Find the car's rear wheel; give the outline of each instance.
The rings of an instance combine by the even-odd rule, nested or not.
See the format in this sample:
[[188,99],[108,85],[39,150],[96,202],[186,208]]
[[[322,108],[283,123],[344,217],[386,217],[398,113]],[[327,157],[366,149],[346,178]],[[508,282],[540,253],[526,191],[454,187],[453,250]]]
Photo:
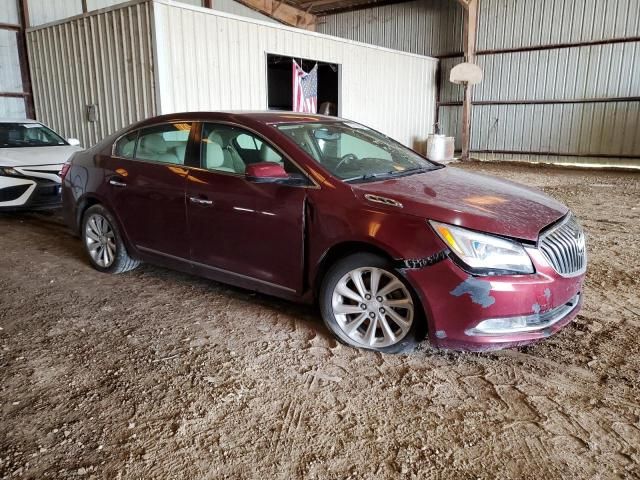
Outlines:
[[140,262],[130,257],[123,242],[115,221],[113,217],[106,208],[101,205],[93,205],[84,213],[82,225],[82,240],[92,266],[101,272],[117,274],[131,270],[137,267]]
[[419,306],[410,287],[393,267],[391,262],[380,256],[366,253],[352,255],[339,261],[329,269],[322,282],[319,301],[324,322],[336,337],[345,343],[356,347],[392,353],[396,353],[408,350],[415,346],[417,326],[420,316]]

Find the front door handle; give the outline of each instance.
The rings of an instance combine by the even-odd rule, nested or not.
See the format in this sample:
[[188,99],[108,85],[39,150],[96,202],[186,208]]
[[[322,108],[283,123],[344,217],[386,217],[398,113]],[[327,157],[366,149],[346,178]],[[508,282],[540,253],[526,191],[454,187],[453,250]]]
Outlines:
[[207,206],[213,205],[213,201],[205,198],[191,196],[189,199],[192,203],[200,205],[209,205]]
[[126,183],[113,178],[109,180],[109,184],[118,187],[126,187],[127,185]]

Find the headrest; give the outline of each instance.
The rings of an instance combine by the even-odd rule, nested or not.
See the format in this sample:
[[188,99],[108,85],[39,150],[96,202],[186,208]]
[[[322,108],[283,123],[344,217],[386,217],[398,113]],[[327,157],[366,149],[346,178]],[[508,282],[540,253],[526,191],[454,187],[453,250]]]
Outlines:
[[221,146],[223,146],[223,140],[220,134],[214,131],[208,135],[208,140]]
[[211,142],[207,144],[206,149],[206,167],[210,169],[214,169],[222,166],[224,162],[224,153],[222,148],[219,144]]
[[135,149],[136,139],[133,139],[124,144],[121,149],[120,153],[122,156],[129,157],[133,156],[134,151]]
[[150,134],[142,137],[140,146],[144,151],[153,153],[162,154],[166,153],[168,149],[166,142],[163,137],[159,132],[154,134]]
[[282,162],[282,157],[265,143],[263,143],[260,148],[260,152],[259,153],[261,162]]

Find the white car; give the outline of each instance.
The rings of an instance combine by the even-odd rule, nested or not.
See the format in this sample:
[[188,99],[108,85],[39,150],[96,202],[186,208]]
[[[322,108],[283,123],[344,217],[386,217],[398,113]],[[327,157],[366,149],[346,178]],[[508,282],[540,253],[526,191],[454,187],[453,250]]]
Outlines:
[[54,208],[60,205],[61,201],[60,171],[69,158],[76,152],[82,150],[77,139],[65,139],[41,123],[31,120],[16,120],[0,119],[0,210],[24,210]]

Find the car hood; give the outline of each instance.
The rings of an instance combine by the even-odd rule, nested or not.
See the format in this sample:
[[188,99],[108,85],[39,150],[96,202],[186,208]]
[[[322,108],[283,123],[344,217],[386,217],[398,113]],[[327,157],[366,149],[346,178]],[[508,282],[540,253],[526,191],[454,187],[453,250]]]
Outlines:
[[[541,230],[567,213],[567,207],[539,191],[508,181],[486,175],[471,173],[452,167],[447,167],[425,173],[370,183],[351,184],[355,193],[364,198],[364,194],[373,194],[401,202],[403,212],[434,220],[457,225],[471,229],[524,240],[536,241]],[[385,208],[397,210],[398,207],[389,206]]]
[[70,158],[73,153],[83,150],[80,147],[66,145],[62,146],[40,147],[0,148],[0,167],[14,167],[44,165],[63,164]]

